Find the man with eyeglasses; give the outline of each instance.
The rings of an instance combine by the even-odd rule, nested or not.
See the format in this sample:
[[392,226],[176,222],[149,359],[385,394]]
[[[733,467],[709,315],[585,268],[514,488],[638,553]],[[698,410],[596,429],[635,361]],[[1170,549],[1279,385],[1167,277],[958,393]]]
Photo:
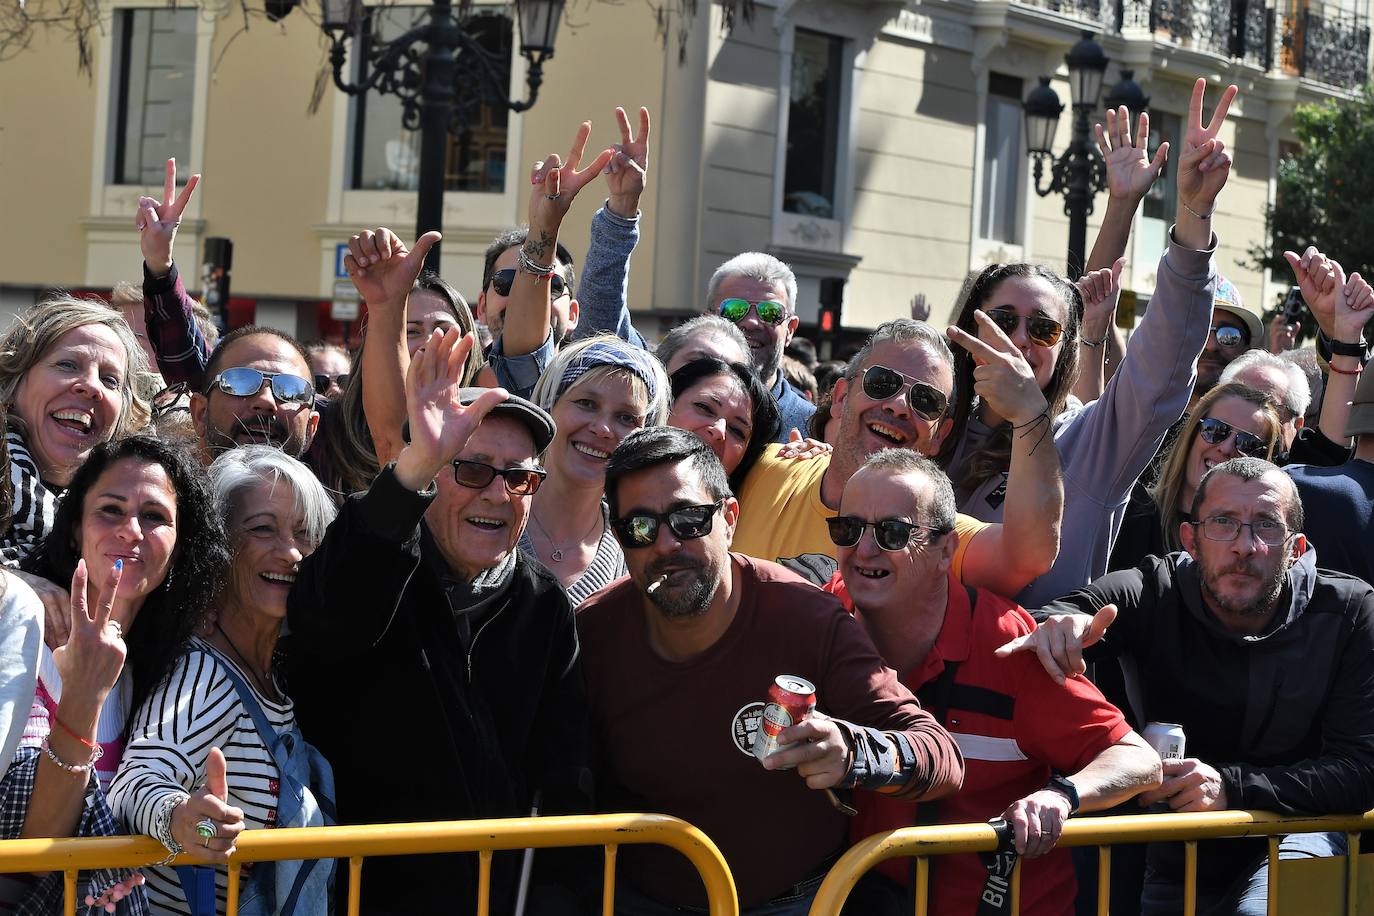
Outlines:
[[[545,410],[499,389],[460,388],[462,365],[473,339],[436,331],[410,362],[406,384],[409,441],[366,492],[349,496],[316,552],[302,562],[288,602],[293,699],[301,726],[334,766],[340,824],[527,816],[539,792],[545,813],[576,813],[590,808],[586,710],[572,608],[556,578],[516,549],[534,494],[545,476],[538,459],[554,436],[554,423]],[[478,881],[475,856],[380,857],[369,863],[363,894],[363,911],[376,914],[471,913]],[[512,912],[520,865],[518,853],[496,854],[492,875],[492,912]],[[532,899],[529,912],[546,912]]]
[[297,340],[282,332],[266,326],[247,326],[227,334],[209,357],[204,374],[204,388],[191,394],[190,412],[206,464],[221,452],[247,444],[266,444],[276,446],[295,458],[301,458],[309,448],[319,422],[308,357]]
[[[931,461],[905,449],[885,449],[873,455],[845,486],[839,514],[829,520],[829,531],[838,551],[838,568],[824,588],[840,597],[864,625],[884,659],[959,743],[967,767],[964,785],[957,794],[936,804],[917,805],[873,795],[862,796],[851,834],[856,838],[915,824],[980,822],[1002,817],[1012,826],[1016,852],[1026,858],[1021,875],[1020,912],[1029,916],[1065,913],[1075,897],[1074,867],[1068,851],[1054,849],[1065,822],[1074,812],[1103,810],[1160,784],[1160,758],[1127,724],[1122,714],[1083,676],[1056,685],[1033,657],[994,658],[994,651],[1006,642],[1034,630],[1034,622],[1018,604],[985,590],[962,586],[951,570],[959,536],[954,530],[956,500],[948,477]],[[942,857],[930,886],[932,913],[974,913],[989,875],[977,855]],[[879,868],[898,883],[908,883],[907,862],[895,861]]]
[[[580,606],[578,623],[593,728],[603,757],[599,803],[602,810],[657,811],[681,817],[703,830],[719,846],[736,880],[743,914],[803,916],[830,865],[846,846],[848,822],[828,788],[859,788],[915,800],[943,797],[958,789],[963,767],[952,741],[883,664],[863,630],[833,599],[777,566],[729,551],[738,509],[719,459],[700,438],[684,430],[657,426],[629,434],[612,453],[605,476],[613,529],[623,548],[629,574]],[[622,846],[615,907],[618,914],[658,914],[704,904],[700,879],[682,856],[660,847]],[[818,712],[779,731],[780,749],[761,763],[752,750],[769,689],[780,675],[793,675],[815,686]]]
[[[1164,801],[1175,812],[1258,809],[1291,815],[1363,812],[1374,805],[1374,592],[1366,581],[1320,568],[1303,534],[1304,509],[1293,481],[1271,462],[1237,457],[1212,468],[1202,480],[1180,535],[1185,550],[1166,557],[1149,557],[1137,568],[1112,573],[1034,613],[1040,627],[998,649],[999,656],[1033,650],[1054,679],[1083,672],[1085,662],[1105,657],[1129,657],[1138,671],[1145,720],[1180,724],[1185,732],[1187,759],[1165,761],[1163,786],[1140,796],[1142,806]],[[1198,844],[1198,913],[1265,913],[1268,861],[1262,839]],[[1175,843],[1150,847],[1142,909],[1145,914],[1180,913],[1184,899],[1182,850]],[[1280,859],[1343,854],[1343,834],[1296,834],[1281,840]]]
[[[945,336],[924,322],[902,317],[882,324],[850,362],[834,389],[832,415],[841,420],[834,453],[805,461],[762,454],[747,477],[741,493],[742,512],[734,548],[749,555],[803,567],[833,561],[836,552],[827,532],[827,519],[835,513],[846,483],[871,455],[885,448],[905,448],[924,455],[936,455],[953,422],[947,415],[953,384],[953,357]],[[1014,436],[1002,521],[988,524],[961,514],[955,518],[960,543],[953,559],[955,575],[966,584],[1013,596],[1052,566],[1057,555],[1064,494],[1058,454],[1051,439],[1028,427],[1030,434]],[[1025,384],[1025,360],[1004,335],[995,346],[971,338],[962,345],[981,348],[980,389],[1001,415],[1023,424],[1045,408],[1044,397],[1033,384]]]

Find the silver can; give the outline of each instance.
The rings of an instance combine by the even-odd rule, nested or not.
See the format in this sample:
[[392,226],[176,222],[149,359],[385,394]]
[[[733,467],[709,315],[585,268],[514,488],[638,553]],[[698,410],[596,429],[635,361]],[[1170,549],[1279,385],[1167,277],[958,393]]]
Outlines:
[[1162,760],[1182,760],[1185,755],[1185,735],[1181,726],[1173,723],[1150,722],[1145,727],[1143,736],[1145,741],[1157,752]]

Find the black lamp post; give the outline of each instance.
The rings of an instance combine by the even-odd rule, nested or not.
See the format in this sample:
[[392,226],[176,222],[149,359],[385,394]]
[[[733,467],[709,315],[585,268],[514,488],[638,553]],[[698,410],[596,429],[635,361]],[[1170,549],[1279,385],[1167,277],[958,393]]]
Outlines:
[[[1049,77],[1040,77],[1040,84],[1030,92],[1023,104],[1026,125],[1028,152],[1032,160],[1035,190],[1041,197],[1057,192],[1065,197],[1064,212],[1070,219],[1067,268],[1069,279],[1077,279],[1083,272],[1086,254],[1087,217],[1092,212],[1094,194],[1106,188],[1105,165],[1095,150],[1090,136],[1090,119],[1098,104],[1108,60],[1100,46],[1087,31],[1065,56],[1068,68],[1073,116],[1072,136],[1068,147],[1057,159],[1052,152],[1054,135],[1063,106],[1051,86]],[[1149,102],[1131,78],[1131,71],[1122,71],[1122,81],[1111,88],[1111,100],[1137,111]],[[1050,161],[1050,183],[1042,187],[1046,159]]]
[[[518,113],[534,106],[542,80],[542,64],[553,56],[555,39],[565,0],[513,0],[519,22],[520,50],[529,62],[527,76],[528,97],[521,101],[507,99],[505,59],[486,48],[462,26],[467,4],[461,1],[456,11],[451,0],[432,0],[428,22],[417,25],[391,42],[375,44],[367,50],[367,66],[361,82],[350,82],[344,77],[348,39],[359,31],[363,13],[363,0],[321,0],[321,24],[330,41],[330,58],[336,87],[353,96],[373,90],[398,96],[403,106],[402,126],[421,132],[416,238],[429,230],[442,230],[448,132],[463,133],[471,111],[484,102],[500,105]],[[439,245],[433,246],[426,259],[426,267],[439,269]]]

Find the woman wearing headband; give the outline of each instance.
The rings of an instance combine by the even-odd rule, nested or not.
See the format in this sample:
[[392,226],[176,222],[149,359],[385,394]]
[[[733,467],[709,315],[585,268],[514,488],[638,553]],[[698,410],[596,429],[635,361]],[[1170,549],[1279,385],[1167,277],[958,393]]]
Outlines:
[[574,605],[625,573],[623,556],[609,525],[604,499],[604,474],[608,457],[623,438],[635,429],[664,423],[668,412],[669,383],[662,367],[651,354],[616,337],[605,335],[581,340],[562,350],[544,373],[533,391],[533,400],[553,416],[558,431],[543,460],[549,475],[534,498],[529,520],[519,546],[537,559],[561,581]]

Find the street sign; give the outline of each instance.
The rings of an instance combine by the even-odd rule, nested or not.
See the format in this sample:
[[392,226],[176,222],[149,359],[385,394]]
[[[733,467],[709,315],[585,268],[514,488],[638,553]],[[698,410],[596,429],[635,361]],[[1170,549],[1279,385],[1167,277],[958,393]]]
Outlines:
[[350,280],[336,280],[334,285],[330,313],[332,319],[338,321],[353,321],[358,319],[360,315],[360,295]]
[[335,268],[335,277],[341,279],[346,279],[348,275],[345,265],[345,257],[349,252],[349,247],[347,243],[340,243],[336,245]]

